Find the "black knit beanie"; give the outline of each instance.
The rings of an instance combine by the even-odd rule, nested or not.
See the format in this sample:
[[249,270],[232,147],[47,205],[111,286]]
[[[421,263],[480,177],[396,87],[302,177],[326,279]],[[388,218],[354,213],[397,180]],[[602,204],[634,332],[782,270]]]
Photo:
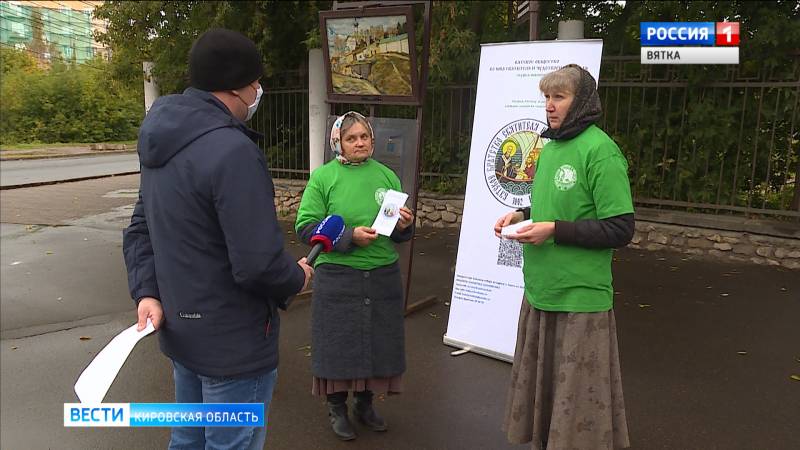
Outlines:
[[219,28],[206,31],[194,43],[189,54],[189,74],[191,86],[208,92],[239,89],[262,77],[264,72],[261,55],[254,42],[239,32]]

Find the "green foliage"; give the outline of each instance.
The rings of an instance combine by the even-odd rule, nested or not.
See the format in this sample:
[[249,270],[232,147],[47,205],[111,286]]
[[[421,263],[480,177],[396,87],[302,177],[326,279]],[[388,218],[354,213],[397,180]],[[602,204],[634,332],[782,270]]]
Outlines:
[[141,96],[108,77],[109,65],[100,59],[81,65],[70,65],[55,61],[47,71],[38,69],[28,63],[16,64],[26,59],[25,52],[3,51],[3,75],[0,81],[0,96],[4,99],[0,105],[0,143],[102,142],[134,139],[143,114]]
[[0,46],[0,77],[19,72],[24,73],[34,73],[39,70],[35,59],[27,52],[17,50],[2,46]]
[[119,1],[108,1],[96,10],[96,16],[109,22],[107,33],[98,34],[98,39],[112,47],[115,52],[140,62],[146,58],[156,63],[153,72],[158,80],[161,94],[180,92],[188,86],[188,74],[187,59],[191,45],[198,36],[210,28],[221,27],[239,31],[253,39],[262,52],[267,78],[276,73],[304,68],[307,61],[306,44],[310,31],[318,24],[318,11],[330,8],[332,1],[272,1],[145,1],[141,2]]
[[466,186],[466,176],[460,174],[465,174],[467,169],[470,145],[470,136],[466,134],[460,134],[454,139],[444,135],[433,137],[429,137],[424,144],[422,167],[422,172],[438,174],[434,177],[422,177],[420,182],[422,190],[445,193],[463,193]]

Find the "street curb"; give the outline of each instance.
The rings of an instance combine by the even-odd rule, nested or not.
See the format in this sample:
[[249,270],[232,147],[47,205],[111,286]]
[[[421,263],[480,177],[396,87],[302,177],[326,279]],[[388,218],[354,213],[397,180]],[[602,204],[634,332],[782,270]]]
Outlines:
[[8,190],[32,187],[42,186],[66,183],[98,179],[129,175],[139,174],[141,171],[131,171],[129,172],[125,172],[113,174],[98,175],[61,180],[27,183],[16,185],[0,186],[0,190]]
[[66,158],[92,156],[99,156],[117,154],[136,153],[137,150],[110,150],[106,151],[99,151],[80,153],[68,154],[46,155],[26,157],[0,157],[0,161],[23,161],[45,159]]

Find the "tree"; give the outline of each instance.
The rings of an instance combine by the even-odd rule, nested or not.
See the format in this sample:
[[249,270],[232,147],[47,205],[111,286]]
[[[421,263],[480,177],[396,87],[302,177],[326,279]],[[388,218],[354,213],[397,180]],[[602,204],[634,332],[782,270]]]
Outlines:
[[151,60],[156,64],[153,71],[158,80],[163,93],[181,92],[188,84],[187,57],[193,41],[205,30],[216,27],[223,27],[239,31],[253,39],[261,50],[268,80],[288,71],[296,71],[306,66],[307,62],[304,40],[308,31],[318,24],[317,12],[321,9],[328,9],[332,3],[328,1],[220,1],[216,2],[196,1],[148,1],[142,2],[108,1],[97,9],[96,16],[109,22],[107,32],[98,34],[98,39],[110,46],[128,60]]
[[15,49],[3,46],[0,46],[0,76],[5,76],[13,72],[33,73],[39,70],[36,59],[27,51]]

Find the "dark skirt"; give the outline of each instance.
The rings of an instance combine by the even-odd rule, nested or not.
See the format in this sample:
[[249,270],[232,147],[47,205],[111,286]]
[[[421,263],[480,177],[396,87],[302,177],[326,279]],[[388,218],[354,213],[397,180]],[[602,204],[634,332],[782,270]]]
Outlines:
[[365,380],[373,378],[391,378],[402,374],[406,367],[404,343],[404,300],[401,274],[398,263],[366,271],[335,264],[321,264],[315,270],[312,304],[312,373],[315,378],[327,380]]
[[622,388],[614,311],[591,313],[548,312],[535,309],[523,299],[520,316],[516,348],[503,430],[507,432],[508,440],[516,444],[531,442],[533,450],[544,449],[542,442],[547,442],[546,450],[577,449],[609,449],[630,447]]
[[403,375],[397,375],[390,378],[384,378],[374,377],[366,379],[346,380],[329,380],[321,378],[313,377],[312,384],[312,395],[324,397],[339,392],[346,392],[351,391],[355,392],[368,391],[378,394],[390,395],[402,393],[403,387]]

